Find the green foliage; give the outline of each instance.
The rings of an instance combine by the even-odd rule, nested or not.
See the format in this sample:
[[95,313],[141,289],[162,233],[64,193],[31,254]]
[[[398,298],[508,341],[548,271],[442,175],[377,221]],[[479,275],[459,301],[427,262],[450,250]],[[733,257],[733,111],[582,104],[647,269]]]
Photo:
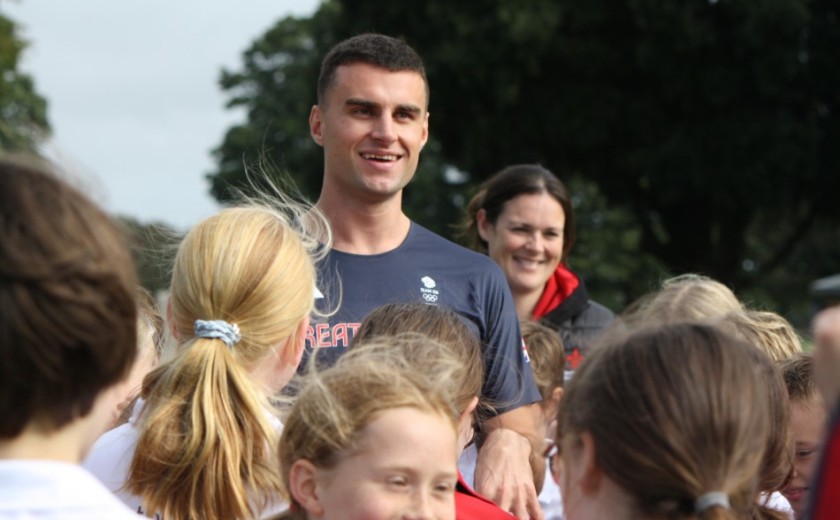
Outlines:
[[[784,291],[794,290],[786,264],[825,234],[814,226],[830,226],[840,220],[840,206],[834,202],[840,188],[840,7],[827,0],[621,0],[524,0],[514,3],[503,0],[392,2],[330,0],[309,19],[283,19],[245,53],[243,71],[222,77],[234,105],[249,107],[247,123],[232,129],[216,152],[220,170],[212,175],[215,194],[223,200],[226,186],[242,181],[242,157],[266,148],[299,180],[308,196],[316,196],[322,173],[321,150],[309,140],[306,118],[312,103],[319,60],[332,44],[352,34],[371,30],[404,37],[425,58],[432,92],[430,102],[432,139],[408,198],[407,213],[432,229],[443,230],[456,220],[459,205],[476,184],[507,164],[539,162],[573,184],[579,207],[581,227],[572,260],[594,291],[615,306],[639,295],[667,273],[702,272],[742,290],[777,279],[790,281]],[[824,275],[806,267],[796,278],[800,303],[805,295],[802,279]],[[464,172],[465,183],[453,183],[445,174],[448,168]],[[840,250],[840,243],[821,243],[829,257]],[[777,302],[783,290],[762,292]]]
[[0,13],[0,150],[7,152],[21,151],[34,152],[41,141],[50,131],[46,113],[48,102],[36,92],[32,78],[18,69],[20,57],[28,44],[18,35],[18,25],[13,21]]
[[267,161],[290,173],[303,193],[314,200],[319,193],[323,169],[322,151],[309,136],[308,117],[311,108],[315,103],[315,86],[320,65],[320,57],[332,44],[330,27],[335,24],[336,12],[325,5],[311,19],[302,19],[291,17],[282,20],[257,40],[243,53],[243,70],[237,72],[223,71],[220,84],[230,95],[229,107],[244,107],[247,111],[247,121],[230,129],[226,134],[223,143],[213,152],[219,166],[217,172],[209,175],[212,194],[220,201],[230,201],[234,196],[233,188],[247,189],[243,164],[258,163],[264,154]]
[[587,289],[593,299],[606,306],[617,311],[623,309],[641,295],[658,288],[658,282],[669,276],[664,266],[652,255],[640,250],[641,232],[626,209],[610,205],[595,183],[579,177],[574,177],[566,184],[572,195],[576,219],[577,239],[569,258],[570,267],[584,277]]
[[[840,270],[840,228],[835,221],[823,218],[815,220],[810,231],[801,242],[790,254],[780,267],[770,270],[768,275],[761,282],[739,293],[740,297],[754,306],[779,312],[791,321],[798,329],[805,331],[809,330],[811,317],[817,303],[807,297],[810,284],[815,279],[837,274]],[[754,245],[753,249],[760,250],[767,247],[760,238],[768,233],[750,233],[750,240]],[[750,272],[762,268],[753,259],[746,259],[744,267]]]

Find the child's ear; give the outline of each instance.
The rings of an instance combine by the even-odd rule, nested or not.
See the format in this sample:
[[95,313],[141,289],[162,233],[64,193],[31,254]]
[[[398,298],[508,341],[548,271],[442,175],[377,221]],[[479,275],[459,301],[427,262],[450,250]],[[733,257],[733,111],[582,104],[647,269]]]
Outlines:
[[589,432],[584,432],[582,436],[585,467],[582,483],[585,491],[589,491],[595,493],[599,490],[603,474],[596,462],[596,446],[594,438]]
[[562,386],[557,386],[552,389],[549,399],[551,400],[552,405],[556,408],[560,403],[564,394],[564,390]]
[[476,396],[471,399],[459,418],[458,425],[459,441],[459,450],[464,448],[474,437],[477,432],[475,432],[473,427],[474,423],[474,413],[479,402],[478,396]]
[[320,503],[318,481],[318,469],[309,461],[305,459],[299,459],[292,464],[290,469],[289,482],[289,492],[294,502],[298,504],[306,511],[307,515],[323,515],[323,505]]
[[489,228],[492,224],[488,222],[487,217],[486,210],[482,208],[478,210],[475,217],[477,226],[477,230],[482,240],[488,241],[489,232]]
[[578,462],[578,471],[576,471],[577,483],[584,494],[589,494],[593,495],[597,493],[600,487],[603,474],[595,462],[596,456],[596,447],[594,437],[588,432],[582,432],[580,439],[580,450]]
[[310,321],[308,315],[301,323],[292,337],[288,339],[291,344],[285,346],[282,357],[284,361],[291,366],[296,367],[300,364],[305,346],[306,334]]
[[559,415],[559,406],[563,396],[564,391],[562,387],[558,386],[553,388],[547,397],[543,400],[541,408],[541,420],[544,421],[547,437],[553,437],[557,428],[557,419]]
[[461,415],[462,418],[466,416],[472,416],[475,411],[477,407],[479,402],[479,396],[474,396],[469,402],[466,408]]

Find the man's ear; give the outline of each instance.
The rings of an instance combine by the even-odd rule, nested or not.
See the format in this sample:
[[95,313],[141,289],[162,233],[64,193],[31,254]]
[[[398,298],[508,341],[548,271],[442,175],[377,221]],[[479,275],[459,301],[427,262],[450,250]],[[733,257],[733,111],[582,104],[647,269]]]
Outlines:
[[485,210],[482,208],[476,212],[476,225],[479,235],[484,242],[489,242],[488,238],[489,234],[489,227],[493,225],[487,220],[487,215]]
[[422,150],[425,146],[428,140],[429,134],[429,119],[430,115],[428,110],[425,115],[425,119],[423,124],[422,135],[422,139],[420,149]]
[[318,481],[318,469],[309,461],[305,459],[298,459],[292,465],[290,469],[289,482],[289,492],[292,498],[300,507],[306,511],[307,516],[311,515],[315,516],[324,514],[323,507],[320,501]]
[[309,119],[310,133],[314,141],[321,146],[323,146],[322,112],[319,105],[313,105],[310,112]]

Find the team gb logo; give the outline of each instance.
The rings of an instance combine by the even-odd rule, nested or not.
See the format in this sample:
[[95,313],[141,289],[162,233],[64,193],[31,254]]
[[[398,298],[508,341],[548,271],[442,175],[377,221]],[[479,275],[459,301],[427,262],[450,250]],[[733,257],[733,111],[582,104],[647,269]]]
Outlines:
[[420,279],[423,285],[420,289],[423,299],[428,303],[435,303],[438,299],[439,295],[439,291],[435,289],[436,283],[430,276],[425,276]]

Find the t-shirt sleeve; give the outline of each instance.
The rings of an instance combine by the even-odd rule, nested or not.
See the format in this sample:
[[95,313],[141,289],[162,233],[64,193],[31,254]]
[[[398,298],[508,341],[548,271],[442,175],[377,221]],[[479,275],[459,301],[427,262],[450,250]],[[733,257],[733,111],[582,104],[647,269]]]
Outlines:
[[486,331],[482,340],[484,344],[483,354],[485,371],[485,377],[482,394],[496,415],[539,401],[541,397],[534,381],[529,358],[522,337],[513,299],[504,276],[494,263],[493,268],[489,269],[487,274],[483,308]]

